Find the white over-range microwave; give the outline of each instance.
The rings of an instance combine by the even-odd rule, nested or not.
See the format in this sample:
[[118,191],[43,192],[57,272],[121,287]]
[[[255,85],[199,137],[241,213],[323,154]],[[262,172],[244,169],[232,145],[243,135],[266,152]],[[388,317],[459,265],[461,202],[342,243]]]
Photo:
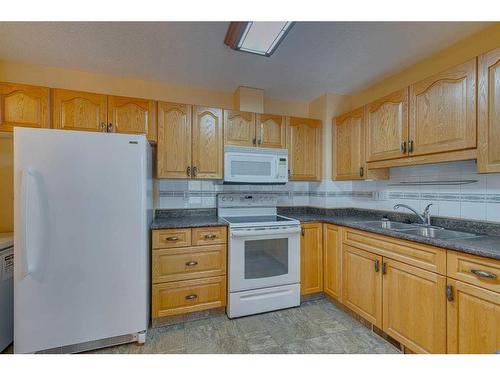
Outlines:
[[224,183],[245,184],[285,184],[288,180],[288,149],[263,148],[249,147],[225,146],[224,151]]

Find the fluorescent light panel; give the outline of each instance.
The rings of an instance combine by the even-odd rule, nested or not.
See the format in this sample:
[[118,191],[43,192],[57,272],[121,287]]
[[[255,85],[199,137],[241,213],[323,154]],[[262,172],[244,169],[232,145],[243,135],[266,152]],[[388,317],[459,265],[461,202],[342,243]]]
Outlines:
[[270,56],[275,50],[279,44],[284,38],[289,30],[293,26],[293,22],[249,22],[243,32],[241,37],[236,46],[236,49],[247,52],[266,56]]

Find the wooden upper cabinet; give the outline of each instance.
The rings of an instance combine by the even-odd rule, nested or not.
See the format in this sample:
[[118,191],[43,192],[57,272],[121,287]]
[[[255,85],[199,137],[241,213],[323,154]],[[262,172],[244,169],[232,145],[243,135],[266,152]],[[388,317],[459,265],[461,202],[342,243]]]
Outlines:
[[365,178],[365,159],[364,116],[364,109],[360,108],[338,117],[334,119],[334,139],[332,152],[335,154],[334,158],[333,175],[335,180],[359,180]]
[[289,157],[289,167],[290,171],[289,180],[317,181],[321,179],[321,167],[322,163],[321,158],[321,130],[322,124],[321,120],[291,117],[288,120],[288,124],[286,132]]
[[150,141],[156,141],[156,109],[155,102],[152,100],[113,96],[108,96],[108,114],[107,118],[112,127],[112,131],[122,133],[141,134],[145,134]]
[[224,110],[224,144],[229,145],[251,147],[256,145],[255,122],[255,114],[250,112],[245,112],[229,110]]
[[323,254],[322,247],[323,243],[322,230],[322,224],[320,223],[302,224],[301,249],[301,295],[323,292]]
[[490,354],[498,352],[500,348],[500,294],[448,278],[447,280],[450,296],[447,308],[447,352],[459,354]]
[[73,130],[96,131],[106,131],[107,121],[107,99],[106,95],[84,92],[73,91],[60,89],[53,89],[53,114],[52,119],[54,128]]
[[476,147],[476,58],[467,62],[423,80],[410,86],[410,118],[409,123],[410,141],[409,150],[411,155],[420,155],[461,150]]
[[342,300],[341,294],[342,278],[342,244],[341,227],[330,224],[324,224],[323,229],[323,261],[324,265],[323,269],[324,287],[323,287],[325,294],[339,301]]
[[397,340],[414,352],[421,353],[446,353],[446,277],[384,257],[383,278],[383,329],[388,335]]
[[261,147],[270,148],[286,148],[286,122],[284,116],[263,114],[256,114],[256,131],[257,145]]
[[223,135],[222,110],[218,108],[212,108],[200,106],[193,106],[192,141],[192,164],[193,168],[192,175],[194,178],[207,179],[222,179],[223,175]]
[[478,73],[479,71],[478,98],[478,171],[481,173],[494,172],[500,172],[500,141],[500,48],[479,56]]
[[49,114],[49,88],[33,86],[7,83],[0,83],[0,131],[12,131],[15,126],[46,128],[50,127]]
[[189,178],[191,174],[191,131],[192,109],[191,105],[161,102],[158,102],[158,131],[157,154],[157,178]]
[[377,327],[382,329],[382,257],[378,255],[344,244],[343,246],[342,285],[343,289],[342,294],[343,302],[346,306]]
[[408,155],[407,151],[408,131],[408,88],[405,88],[365,106],[366,152],[367,161],[374,161],[392,159],[403,157]]

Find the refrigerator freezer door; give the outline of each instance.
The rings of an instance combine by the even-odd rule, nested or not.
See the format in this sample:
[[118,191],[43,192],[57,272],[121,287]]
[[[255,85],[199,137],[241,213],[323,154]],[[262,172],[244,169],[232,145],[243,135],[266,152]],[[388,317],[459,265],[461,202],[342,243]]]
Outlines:
[[15,245],[14,288],[14,352],[28,353],[142,331],[148,327],[148,239],[149,227],[147,211],[150,207],[148,190],[147,169],[149,145],[144,136],[40,129],[16,128],[14,134]]

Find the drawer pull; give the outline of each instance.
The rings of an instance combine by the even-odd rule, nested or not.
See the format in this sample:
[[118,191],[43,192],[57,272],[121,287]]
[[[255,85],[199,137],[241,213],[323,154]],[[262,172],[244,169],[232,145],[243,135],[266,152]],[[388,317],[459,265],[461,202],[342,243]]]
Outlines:
[[188,295],[184,298],[187,300],[193,300],[199,297],[195,294],[190,294],[192,295]]
[[205,237],[205,239],[215,239],[217,236],[214,234],[207,234],[203,237]]
[[199,263],[196,261],[188,261],[190,262],[186,262],[185,265],[188,266],[195,266]]
[[167,237],[166,240],[169,241],[177,241],[178,239],[178,237],[174,236],[170,236],[172,237]]
[[471,271],[469,271],[479,277],[491,279],[496,279],[497,277],[497,275],[490,272],[481,270],[471,269]]

